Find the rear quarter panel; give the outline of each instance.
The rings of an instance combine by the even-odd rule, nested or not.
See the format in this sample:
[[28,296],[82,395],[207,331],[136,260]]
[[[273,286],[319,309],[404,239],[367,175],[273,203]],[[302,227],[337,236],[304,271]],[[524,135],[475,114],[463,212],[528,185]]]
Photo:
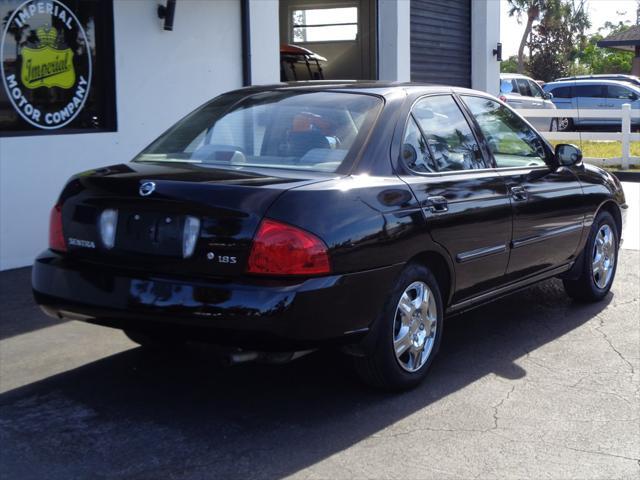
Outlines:
[[373,177],[366,175],[356,175],[290,190],[284,194],[271,206],[265,216],[295,225],[319,236],[329,247],[333,271],[337,273],[356,272],[402,263],[428,248],[432,241],[425,227],[425,219],[409,187],[397,177]]

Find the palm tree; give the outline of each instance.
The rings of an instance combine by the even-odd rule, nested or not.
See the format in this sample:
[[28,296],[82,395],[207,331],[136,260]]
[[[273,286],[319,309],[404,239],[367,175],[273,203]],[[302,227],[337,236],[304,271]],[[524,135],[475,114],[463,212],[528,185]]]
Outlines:
[[527,18],[526,26],[521,39],[517,57],[518,59],[518,73],[524,73],[524,49],[533,26],[534,21],[539,19],[545,7],[545,0],[508,0],[509,5],[509,9],[508,13],[510,17],[515,16],[517,17],[519,24],[524,14]]

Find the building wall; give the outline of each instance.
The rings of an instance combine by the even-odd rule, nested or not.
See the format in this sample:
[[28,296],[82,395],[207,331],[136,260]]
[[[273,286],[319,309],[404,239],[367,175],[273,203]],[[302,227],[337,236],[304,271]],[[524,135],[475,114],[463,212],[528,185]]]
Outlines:
[[492,0],[471,0],[471,13],[472,47],[471,56],[472,88],[488,92],[493,95],[499,95],[499,84],[500,64],[493,52],[500,40],[500,2]]
[[[225,91],[240,87],[242,83],[240,4],[238,0],[180,0],[177,5],[173,32],[164,31],[156,13],[158,0],[114,0],[114,23],[118,132],[110,133],[0,138],[0,269],[14,268],[31,264],[35,255],[46,247],[48,240],[48,221],[49,213],[66,179],[74,173],[100,166],[128,161],[170,125],[205,101]],[[279,74],[276,63],[274,74]]]

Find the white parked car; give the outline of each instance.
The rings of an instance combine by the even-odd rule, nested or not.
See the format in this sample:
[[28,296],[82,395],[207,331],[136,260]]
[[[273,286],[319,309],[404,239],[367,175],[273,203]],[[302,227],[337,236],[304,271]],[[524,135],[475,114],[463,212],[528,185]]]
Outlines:
[[[552,101],[553,95],[545,92],[539,84],[531,78],[520,74],[508,74],[504,73],[500,75],[500,99],[515,109],[557,109]],[[541,117],[527,119],[537,129],[541,131],[557,131],[557,119]]]

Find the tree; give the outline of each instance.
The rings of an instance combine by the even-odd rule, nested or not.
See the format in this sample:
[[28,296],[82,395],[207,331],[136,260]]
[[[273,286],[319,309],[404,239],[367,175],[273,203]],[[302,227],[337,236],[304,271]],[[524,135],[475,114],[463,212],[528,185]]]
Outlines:
[[524,50],[530,34],[531,34],[534,22],[538,19],[545,9],[545,0],[508,0],[509,6],[508,14],[511,17],[515,15],[520,24],[523,15],[526,15],[527,21],[519,46],[517,58],[518,62],[517,69],[517,73],[524,73]]
[[550,81],[570,73],[570,67],[587,45],[586,29],[590,27],[590,22],[585,7],[586,0],[546,0],[544,14],[538,24],[534,27],[530,45],[531,56],[528,68],[530,75],[537,79]]
[[613,49],[597,47],[597,42],[612,34],[622,33],[630,27],[621,21],[616,24],[610,22],[606,22],[603,27],[598,28],[598,32],[589,37],[588,44],[578,57],[580,65],[587,69],[589,73],[597,74],[618,73],[630,74],[632,66],[633,53]]
[[500,67],[501,73],[517,73],[518,67],[518,60],[517,56],[510,56],[508,59],[501,62]]

